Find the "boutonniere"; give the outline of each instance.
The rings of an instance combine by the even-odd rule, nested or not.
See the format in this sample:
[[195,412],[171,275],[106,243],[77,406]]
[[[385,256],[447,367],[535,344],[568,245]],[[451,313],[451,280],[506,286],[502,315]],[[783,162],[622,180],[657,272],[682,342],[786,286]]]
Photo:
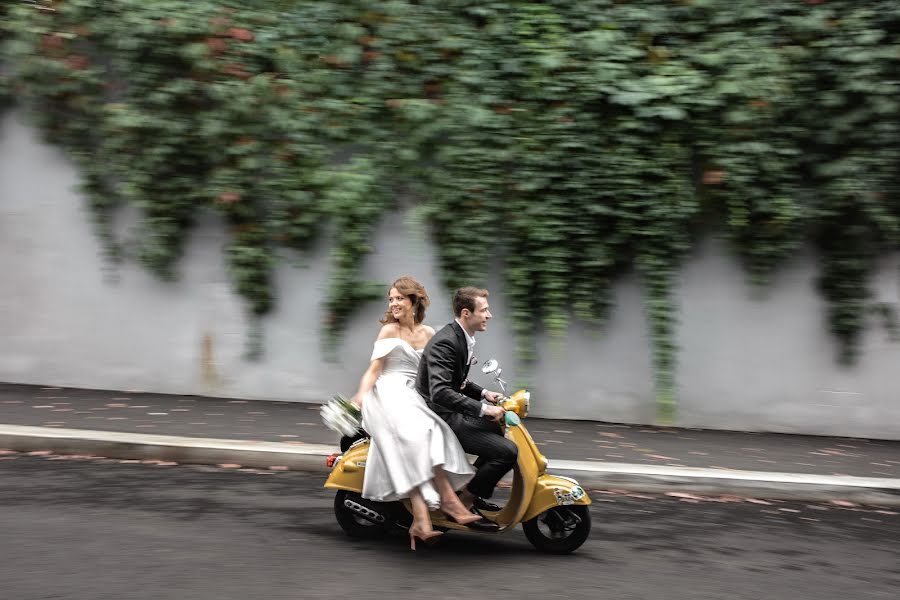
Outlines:
[[476,356],[473,355],[469,360],[467,364],[470,366],[477,364],[478,360]]

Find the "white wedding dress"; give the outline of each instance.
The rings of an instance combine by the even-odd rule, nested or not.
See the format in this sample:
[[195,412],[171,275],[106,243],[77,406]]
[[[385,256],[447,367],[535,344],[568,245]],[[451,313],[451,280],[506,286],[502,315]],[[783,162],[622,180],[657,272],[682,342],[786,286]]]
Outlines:
[[393,501],[408,497],[413,489],[418,488],[429,507],[434,509],[440,506],[439,495],[433,484],[434,468],[439,465],[443,467],[454,490],[460,490],[475,474],[461,446],[449,426],[429,408],[415,388],[415,381],[422,350],[416,350],[401,338],[386,338],[375,341],[371,360],[386,356],[383,369],[372,390],[362,400],[363,427],[371,437],[363,486],[362,497],[377,501]]

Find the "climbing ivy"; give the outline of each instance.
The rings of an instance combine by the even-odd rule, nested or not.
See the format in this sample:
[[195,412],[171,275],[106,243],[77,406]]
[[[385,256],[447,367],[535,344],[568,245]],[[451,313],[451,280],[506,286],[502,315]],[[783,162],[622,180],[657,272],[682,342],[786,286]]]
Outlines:
[[[29,109],[49,139],[65,148],[77,162],[110,258],[134,256],[163,277],[175,277],[183,243],[199,210],[223,213],[231,233],[226,255],[234,282],[255,320],[271,309],[276,297],[271,272],[280,248],[305,249],[321,234],[333,239],[325,328],[330,348],[358,304],[383,293],[383,284],[360,281],[360,267],[379,223],[400,196],[413,197],[436,245],[444,285],[486,284],[485,254],[500,262],[522,358],[534,358],[533,336],[541,330],[560,337],[575,319],[601,327],[612,309],[612,285],[630,271],[643,282],[661,421],[673,421],[677,389],[675,289],[681,260],[700,237],[716,232],[729,238],[753,282],[762,283],[802,246],[814,244],[822,262],[820,285],[843,362],[853,362],[867,315],[886,308],[873,305],[867,285],[879,254],[897,248],[900,214],[900,5],[892,0],[777,0],[745,4],[716,0],[638,0],[526,1],[456,0],[228,1],[46,0],[2,3],[3,73],[9,73],[17,100]],[[117,205],[137,205],[144,216],[139,248],[123,248],[109,226]]]
[[[12,102],[12,91],[10,87],[10,80],[8,74],[9,67],[5,62],[5,55],[0,52],[0,109],[4,108]],[[9,20],[9,8],[8,3],[0,3],[0,49],[9,36],[10,27]]]

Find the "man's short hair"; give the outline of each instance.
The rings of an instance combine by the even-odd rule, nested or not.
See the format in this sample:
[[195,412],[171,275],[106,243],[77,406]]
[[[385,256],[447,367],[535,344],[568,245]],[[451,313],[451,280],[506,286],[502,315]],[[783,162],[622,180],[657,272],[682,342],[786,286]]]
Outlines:
[[469,309],[471,313],[475,311],[476,298],[480,297],[487,298],[489,294],[488,290],[470,286],[459,289],[454,293],[452,303],[454,315],[459,317],[463,309]]

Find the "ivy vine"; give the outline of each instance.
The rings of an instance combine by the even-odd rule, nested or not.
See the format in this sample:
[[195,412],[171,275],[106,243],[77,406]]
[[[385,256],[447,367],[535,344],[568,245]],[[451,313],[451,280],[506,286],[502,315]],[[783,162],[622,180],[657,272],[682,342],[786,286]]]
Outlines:
[[892,0],[773,0],[765,3],[647,0],[522,1],[456,0],[229,1],[41,0],[0,4],[0,89],[28,108],[49,139],[65,148],[78,164],[100,233],[112,259],[130,255],[111,231],[112,214],[124,202],[142,209],[143,233],[133,255],[163,277],[175,277],[182,246],[199,211],[216,210],[226,217],[231,238],[225,250],[232,278],[255,320],[270,311],[277,297],[271,273],[281,247],[304,251],[324,231],[334,237],[324,336],[332,349],[351,310],[382,292],[380,284],[360,281],[360,268],[380,219],[394,208],[399,191],[411,192],[435,242],[445,285],[486,284],[481,258],[487,253],[500,259],[522,359],[532,359],[536,332],[564,335],[574,319],[601,327],[611,313],[613,283],[626,272],[638,273],[644,285],[660,421],[676,419],[677,367],[675,286],[681,260],[699,237],[716,231],[728,237],[754,283],[762,283],[803,245],[814,243],[822,263],[820,284],[841,361],[855,361],[867,314],[891,312],[873,302],[867,287],[878,255],[897,248],[900,231],[900,6]]

